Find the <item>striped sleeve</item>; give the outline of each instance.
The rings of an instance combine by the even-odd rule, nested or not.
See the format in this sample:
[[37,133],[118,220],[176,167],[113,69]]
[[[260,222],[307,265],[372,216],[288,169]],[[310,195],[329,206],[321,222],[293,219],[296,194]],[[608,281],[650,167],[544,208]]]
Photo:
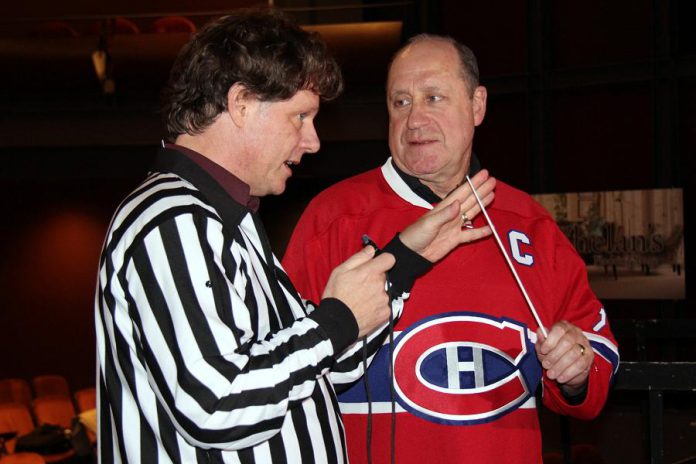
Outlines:
[[[330,341],[313,320],[304,318],[272,333],[259,333],[261,327],[273,326],[268,319],[274,317],[272,298],[265,290],[268,286],[264,273],[251,272],[250,253],[241,237],[224,234],[220,221],[206,210],[179,210],[172,216],[170,207],[167,214],[149,222],[127,249],[117,274],[126,304],[113,310],[114,328],[130,346],[130,351],[119,350],[119,356],[137,357],[128,363],[146,368],[148,381],[177,431],[191,444],[203,448],[240,449],[266,441],[278,432],[289,409],[312,394],[318,377],[327,371],[333,361],[333,349]],[[138,397],[137,402],[153,401],[150,397]]]
[[[336,229],[330,227],[321,233],[316,232],[319,228],[305,212],[295,229],[288,245],[283,263],[303,296],[316,300],[323,294],[324,288],[333,269],[355,252],[359,251],[359,243],[348,245],[339,238],[341,234],[336,234]],[[367,336],[365,345],[359,340],[340,353],[336,363],[329,374],[329,379],[339,393],[361,377],[382,345],[389,333],[389,323],[384,323]],[[404,246],[397,236],[384,247],[384,251],[394,254],[396,258],[396,265],[389,274],[389,280],[395,284],[390,290],[392,314],[395,324],[400,317],[414,280],[431,268],[432,264]]]
[[555,412],[581,419],[592,419],[600,413],[607,399],[609,390],[620,361],[618,346],[609,326],[605,310],[592,291],[589,285],[586,268],[582,260],[568,240],[559,229],[555,228],[554,280],[549,292],[556,310],[553,320],[566,320],[580,328],[588,339],[595,355],[590,369],[585,397],[580,403],[569,401],[562,393],[558,384],[550,379],[544,373],[543,398],[545,406]]
[[[404,303],[410,295],[410,290],[416,278],[428,271],[433,266],[430,262],[405,246],[397,235],[385,246],[384,251],[394,254],[396,261],[395,266],[388,272],[388,282],[393,322],[395,325],[403,311]],[[341,392],[362,376],[389,334],[390,328],[389,323],[385,323],[368,335],[365,340],[359,340],[342,353],[330,374],[331,381],[335,386],[337,391]]]

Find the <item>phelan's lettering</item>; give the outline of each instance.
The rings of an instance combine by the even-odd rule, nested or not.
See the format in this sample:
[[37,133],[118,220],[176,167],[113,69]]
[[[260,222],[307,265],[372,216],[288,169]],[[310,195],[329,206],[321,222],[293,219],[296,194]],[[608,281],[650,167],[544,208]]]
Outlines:
[[601,227],[601,234],[588,235],[584,229],[580,224],[563,224],[561,228],[579,253],[583,255],[611,253],[626,253],[659,254],[665,251],[665,239],[663,235],[654,233],[654,226],[649,226],[650,231],[648,235],[636,235],[626,236],[617,234],[615,227],[608,224]]

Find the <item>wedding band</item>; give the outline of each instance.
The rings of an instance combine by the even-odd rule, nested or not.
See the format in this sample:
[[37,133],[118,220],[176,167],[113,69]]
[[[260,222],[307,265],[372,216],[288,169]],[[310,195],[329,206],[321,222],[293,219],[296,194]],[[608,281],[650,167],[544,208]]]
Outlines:
[[473,226],[471,219],[469,219],[465,212],[461,216],[463,223],[463,227],[470,229],[474,227]]
[[578,343],[577,346],[578,346],[580,350],[580,354],[582,357],[585,353],[585,349],[584,345]]

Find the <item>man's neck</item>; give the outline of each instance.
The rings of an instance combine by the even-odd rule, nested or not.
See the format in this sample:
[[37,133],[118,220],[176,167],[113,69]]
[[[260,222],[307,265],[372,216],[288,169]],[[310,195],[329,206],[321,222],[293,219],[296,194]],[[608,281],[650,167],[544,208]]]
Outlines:
[[458,187],[464,180],[464,173],[462,173],[453,178],[447,179],[447,181],[442,183],[436,182],[432,182],[422,179],[418,179],[422,184],[426,186],[436,195],[440,198],[443,199],[452,191]]
[[203,156],[224,167],[224,164],[220,158],[219,153],[221,153],[220,147],[214,141],[211,137],[207,137],[200,135],[181,134],[176,139],[174,143],[179,146],[186,148],[198,153]]
[[[182,153],[217,181],[218,184],[237,202],[247,207],[253,211],[257,211],[259,206],[259,198],[251,195],[249,186],[243,181],[211,158],[188,146],[176,144],[165,144],[163,148],[176,150]],[[181,139],[177,137],[177,142]]]
[[[419,196],[431,204],[437,203],[464,181],[464,174],[458,185],[451,184],[454,186],[442,194],[440,190],[436,190],[428,182],[406,173],[393,162],[395,170],[408,186]],[[466,171],[470,177],[471,176],[475,175],[481,168],[480,162],[473,152]]]

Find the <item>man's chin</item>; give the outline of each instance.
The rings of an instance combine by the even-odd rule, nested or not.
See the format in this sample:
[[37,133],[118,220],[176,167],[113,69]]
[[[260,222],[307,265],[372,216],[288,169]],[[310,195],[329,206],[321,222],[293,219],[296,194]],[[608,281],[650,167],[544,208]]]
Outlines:
[[432,149],[421,148],[409,150],[401,159],[394,157],[396,165],[405,172],[414,176],[418,177],[422,175],[434,174],[443,168],[443,155],[440,153],[434,153]]
[[443,167],[440,163],[432,162],[426,162],[425,160],[421,160],[418,162],[409,164],[404,171],[411,175],[415,177],[422,178],[427,178],[438,174]]
[[280,185],[276,186],[274,186],[268,194],[269,195],[280,195],[284,193],[286,189],[286,182],[284,182]]

